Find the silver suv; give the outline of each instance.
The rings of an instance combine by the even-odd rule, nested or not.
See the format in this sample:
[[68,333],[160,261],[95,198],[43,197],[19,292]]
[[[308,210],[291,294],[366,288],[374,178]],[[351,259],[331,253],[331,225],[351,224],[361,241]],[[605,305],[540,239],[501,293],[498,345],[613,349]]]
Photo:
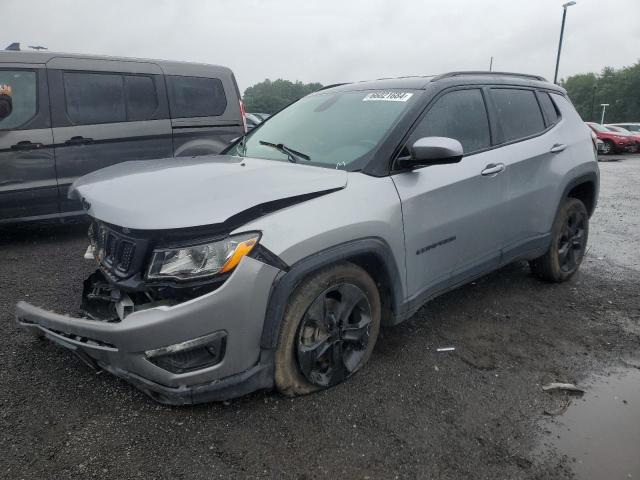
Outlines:
[[188,159],[121,163],[86,175],[74,183],[72,192],[93,219],[86,257],[97,259],[98,269],[85,283],[80,319],[62,315],[21,302],[17,306],[18,324],[73,351],[89,364],[122,377],[162,403],[185,404],[232,398],[259,389],[275,388],[287,395],[305,394],[340,383],[361,368],[372,353],[381,325],[394,325],[413,315],[426,301],[515,260],[529,260],[533,274],[552,283],[567,280],[578,270],[587,245],[588,223],[598,197],[599,173],[592,137],[562,89],[535,76],[479,72],[460,72],[431,77],[388,79],[328,87],[294,103],[233,144],[223,155]]

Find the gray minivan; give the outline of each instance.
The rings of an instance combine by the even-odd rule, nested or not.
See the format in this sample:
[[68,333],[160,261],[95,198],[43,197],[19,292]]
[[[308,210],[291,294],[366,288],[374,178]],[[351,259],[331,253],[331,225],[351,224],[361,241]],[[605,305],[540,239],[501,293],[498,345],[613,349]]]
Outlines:
[[0,51],[0,84],[11,85],[13,92],[13,112],[0,121],[0,224],[72,216],[84,213],[78,201],[67,198],[68,189],[75,179],[89,172],[123,161],[218,154],[235,138],[244,134],[245,129],[239,91],[232,71],[226,67],[203,64],[37,52]]

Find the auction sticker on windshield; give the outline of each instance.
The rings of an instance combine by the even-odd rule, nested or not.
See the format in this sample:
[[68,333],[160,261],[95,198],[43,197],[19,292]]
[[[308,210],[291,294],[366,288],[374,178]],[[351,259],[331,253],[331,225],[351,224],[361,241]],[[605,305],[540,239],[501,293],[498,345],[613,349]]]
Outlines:
[[412,97],[413,93],[403,92],[380,91],[370,93],[365,96],[362,101],[383,101],[404,102],[408,101]]

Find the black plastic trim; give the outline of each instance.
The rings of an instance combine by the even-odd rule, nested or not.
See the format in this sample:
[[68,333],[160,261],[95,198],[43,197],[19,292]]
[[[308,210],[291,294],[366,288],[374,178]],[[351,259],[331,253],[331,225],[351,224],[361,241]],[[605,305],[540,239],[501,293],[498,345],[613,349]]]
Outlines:
[[394,258],[391,249],[385,241],[379,238],[370,237],[356,240],[337,245],[316,253],[295,263],[288,272],[282,273],[277,277],[272,288],[267,308],[261,341],[262,348],[271,349],[276,348],[281,324],[284,317],[284,312],[290,296],[297,286],[310,274],[322,268],[341,262],[348,261],[362,255],[370,254],[375,255],[384,267],[388,285],[392,293],[391,306],[394,313],[398,312],[403,302],[404,294],[402,290],[401,275]]
[[272,361],[260,359],[260,363],[248,370],[235,375],[211,382],[206,384],[173,388],[162,385],[121,369],[98,361],[99,366],[110,373],[127,381],[157,402],[168,405],[190,405],[208,402],[230,400],[258,390],[272,389],[274,385],[273,366]]
[[590,172],[590,173],[579,176],[571,180],[566,186],[564,190],[558,206],[558,211],[561,207],[563,201],[567,198],[570,191],[577,186],[586,183],[592,183],[594,190],[593,203],[592,207],[589,212],[589,217],[591,217],[594,212],[596,208],[599,194],[599,182],[597,174],[594,172]]

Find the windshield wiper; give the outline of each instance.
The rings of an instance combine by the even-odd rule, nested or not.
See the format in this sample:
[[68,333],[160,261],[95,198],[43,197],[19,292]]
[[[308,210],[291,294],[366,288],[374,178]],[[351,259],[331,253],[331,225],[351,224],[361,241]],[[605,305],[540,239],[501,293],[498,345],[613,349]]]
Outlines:
[[297,151],[290,148],[281,143],[277,144],[260,140],[259,144],[271,147],[287,155],[288,159],[291,163],[296,163],[301,158],[310,162],[311,158],[307,155]]

